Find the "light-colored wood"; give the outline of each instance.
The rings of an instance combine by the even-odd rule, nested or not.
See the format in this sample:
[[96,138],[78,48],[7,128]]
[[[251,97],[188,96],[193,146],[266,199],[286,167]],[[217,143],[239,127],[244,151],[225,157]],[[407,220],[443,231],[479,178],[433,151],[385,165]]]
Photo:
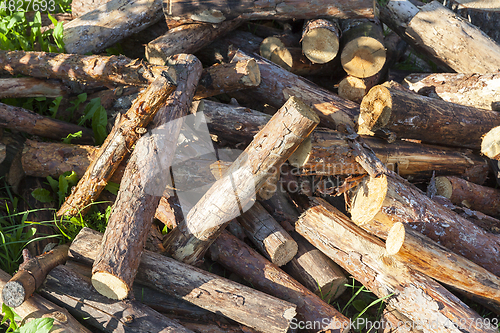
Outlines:
[[425,332],[495,332],[495,328],[475,323],[475,319],[481,321],[481,317],[442,286],[433,280],[422,274],[409,268],[386,252],[385,245],[380,239],[369,234],[357,226],[344,215],[321,198],[312,198],[310,207],[302,215],[296,225],[296,230],[315,246],[335,261],[345,269],[356,279],[380,298],[384,298],[385,303],[413,321],[425,328]]
[[104,4],[108,2],[110,0],[76,0],[71,2],[71,12],[74,18],[75,18],[94,10]]
[[[384,310],[380,319],[380,328],[377,333],[422,333],[422,330],[417,329],[417,325],[405,316],[398,311],[387,306]],[[371,329],[368,326],[367,329]]]
[[500,101],[500,74],[496,73],[486,74],[439,73],[431,74],[411,74],[406,77],[403,82],[403,86],[407,87],[411,90],[419,94],[444,100],[450,102],[463,105],[492,110],[492,104],[496,102]]
[[498,275],[500,271],[500,259],[497,254],[500,244],[500,236],[489,233],[468,220],[438,204],[429,198],[418,189],[395,174],[390,174],[375,178],[366,177],[357,187],[352,195],[351,212],[352,220],[358,225],[369,232],[381,238],[385,239],[391,227],[397,222],[407,223],[413,228],[451,251],[468,259],[491,272]]
[[493,128],[489,131],[482,137],[481,148],[481,153],[492,159],[500,160],[500,126],[498,126]]
[[[257,291],[216,275],[178,261],[163,255],[144,250],[137,273],[136,281],[173,297],[187,301],[209,311],[221,314],[238,322],[262,332],[270,333],[287,331],[291,319],[296,316],[295,305]],[[102,234],[88,228],[83,228],[71,244],[69,255],[75,260],[91,266],[96,257],[102,240]]]
[[34,78],[2,78],[0,81],[0,98],[9,98],[32,97],[49,97],[54,98],[68,94],[69,90],[65,85],[58,81],[52,80],[42,80]]
[[324,19],[313,19],[305,22],[303,28],[301,41],[303,54],[313,63],[318,63],[320,64],[329,62],[335,58],[339,50],[340,30],[337,21]]
[[206,250],[224,228],[230,220],[239,215],[241,210],[247,206],[260,188],[271,174],[288,158],[302,141],[309,135],[319,122],[318,116],[305,104],[299,98],[291,97],[255,137],[253,141],[230,167],[224,177],[217,181],[189,213],[185,222],[168,234],[164,245],[168,253],[178,260],[193,264],[202,258]]

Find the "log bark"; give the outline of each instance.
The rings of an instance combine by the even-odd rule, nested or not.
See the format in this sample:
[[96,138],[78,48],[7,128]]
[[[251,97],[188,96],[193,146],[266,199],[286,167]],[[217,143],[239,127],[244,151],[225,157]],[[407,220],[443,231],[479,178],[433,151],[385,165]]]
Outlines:
[[397,310],[387,307],[384,310],[380,319],[380,329],[377,331],[380,333],[422,333],[423,331],[417,329],[417,325]]
[[160,20],[163,16],[161,11],[162,1],[158,0],[136,0],[132,1],[122,0],[112,0],[103,4],[97,8],[69,22],[64,25],[64,34],[63,38],[66,52],[77,54],[84,54],[89,52],[96,53],[102,51],[124,38],[145,29]]
[[[245,207],[267,179],[290,155],[305,137],[307,137],[316,126],[320,119],[310,108],[297,98],[291,97],[256,136],[252,142],[231,166],[224,177],[216,182],[190,212],[187,217],[185,223],[180,224],[174,231],[168,234],[165,245],[167,252],[177,259],[187,263],[193,263],[202,258],[206,250],[231,219],[239,215],[241,209]],[[223,192],[227,196],[220,196]]]
[[341,63],[344,69],[348,74],[356,77],[365,78],[373,76],[381,70],[386,60],[386,52],[384,44],[384,38],[381,25],[368,20],[345,20],[342,24],[342,37],[341,42],[343,46],[341,54]]
[[404,86],[417,93],[426,96],[438,98],[446,101],[472,107],[493,110],[492,105],[500,100],[500,74],[495,73],[489,74],[434,73],[436,74],[411,74],[406,77],[403,82]]
[[[136,281],[179,299],[182,299],[212,312],[216,312],[245,325],[262,332],[286,332],[289,326],[289,322],[295,315],[295,305],[254,290],[218,276],[159,254],[144,251],[138,271]],[[70,257],[78,261],[91,264],[97,256],[97,252],[102,240],[102,235],[90,229],[84,228],[75,239],[70,248]]]
[[[226,232],[223,232],[213,244],[210,248],[211,258],[230,270],[236,272],[258,289],[297,305],[297,321],[314,322],[321,324],[322,326],[319,330],[326,330],[330,329],[332,333],[335,332],[346,332],[349,328],[349,320],[332,307],[327,304],[314,294],[256,252],[243,242]],[[316,326],[314,332],[318,331]]]
[[40,97],[49,97],[54,98],[68,94],[69,90],[65,85],[58,81],[52,80],[41,80],[34,78],[4,78],[0,80],[0,98]]
[[[257,87],[248,90],[254,97],[264,102],[276,107],[281,107],[290,96],[295,96],[301,99],[307,104],[312,107],[322,121],[322,125],[330,127],[334,129],[343,124],[354,126],[359,113],[359,107],[357,104],[339,97],[333,93],[319,87],[309,81],[289,72],[274,64],[254,54],[253,56],[256,60],[260,70],[261,78],[261,84]],[[237,51],[233,57],[232,62],[250,58],[252,57],[241,51]]]
[[83,127],[62,121],[43,116],[29,110],[19,107],[11,106],[6,104],[0,103],[0,127],[21,131],[26,133],[40,136],[56,140],[60,140],[67,137],[68,134],[72,134],[81,131],[82,133],[82,137],[76,140],[82,143],[93,143],[93,136],[92,131]]
[[216,2],[210,1],[201,1],[196,4],[183,0],[165,0],[163,3],[163,8],[166,18],[182,21],[194,21],[212,23],[219,23],[225,20],[236,19],[250,20],[269,19],[283,20],[286,19],[310,19],[319,17],[350,18],[372,18],[374,14],[373,2],[367,0],[351,1],[340,1],[333,3],[326,1],[313,1],[307,0],[296,2],[297,1],[286,0],[275,3],[263,4],[256,4],[251,1],[238,2],[230,0],[225,0]]
[[398,137],[421,140],[422,142],[476,149],[480,149],[482,135],[494,127],[500,125],[500,113],[493,111],[464,106],[418,95],[411,92],[407,92],[391,87],[380,85],[371,89],[369,93],[362,100],[358,134],[369,134],[380,129],[386,129],[392,131]]
[[344,215],[320,198],[312,198],[312,206],[304,212],[296,225],[296,230],[314,245],[344,268],[356,279],[380,298],[385,298],[384,302],[389,306],[397,310],[428,332],[494,332],[496,328],[475,324],[475,320],[482,318],[438,283],[422,274],[412,270],[387,253],[383,242],[355,225]]
[[[480,184],[486,181],[489,170],[487,161],[470,150],[435,146],[399,140],[393,143],[389,143],[385,140],[367,136],[362,136],[365,141],[375,154],[389,169],[410,180],[420,180],[429,179],[435,170],[437,175],[459,175],[469,180]],[[316,129],[299,147],[289,159],[292,165],[299,168],[302,175],[316,175],[320,176],[360,174],[366,173],[353,155],[353,151],[348,145],[346,135],[340,132],[324,129]]]
[[217,38],[236,28],[242,22],[238,20],[232,20],[215,25],[204,23],[196,23],[183,25],[169,30],[163,35],[155,39],[147,44],[145,54],[146,58],[151,64],[158,65],[164,65],[170,56],[181,53],[191,54],[196,52],[209,44]]
[[391,228],[387,236],[386,245],[387,253],[397,260],[418,271],[442,283],[474,295],[486,300],[490,300],[498,306],[500,301],[500,287],[499,289],[500,278],[479,266],[461,256],[452,253],[444,247],[436,243],[427,237],[412,229],[408,224],[397,222]]
[[[63,308],[56,305],[37,294],[35,294],[20,306],[15,309],[15,312],[25,321],[29,321],[30,318],[40,317],[47,318],[52,318],[54,319],[52,331],[57,332],[91,333],[92,332],[86,328],[81,324]],[[10,280],[11,276],[0,269],[0,289],[4,288],[6,283]],[[3,304],[0,300],[0,306]]]
[[494,73],[498,71],[498,64],[500,60],[500,46],[487,36],[478,28],[459,17],[454,13],[436,1],[426,4],[419,9],[408,1],[397,1],[391,0],[384,6],[380,6],[380,19],[418,51],[431,59],[437,64],[453,70],[459,73],[475,73],[479,74]]
[[[110,298],[120,300],[126,298],[130,293],[147,237],[151,227],[157,206],[169,180],[169,168],[172,164],[178,138],[184,119],[188,112],[202,71],[202,66],[198,59],[191,55],[178,55],[172,59],[175,63],[178,80],[177,90],[166,99],[161,97],[161,108],[155,116],[150,135],[144,136],[138,140],[124,174],[124,179],[121,183],[119,192],[111,213],[101,247],[93,266],[92,284],[99,293]],[[165,83],[159,82],[159,86],[165,89]]]
[[[175,86],[168,75],[165,72],[165,76],[160,76],[135,101],[131,108],[122,116],[117,116],[114,127],[99,150],[98,154],[94,159],[77,185],[58,211],[58,216],[75,216],[76,214],[83,213],[88,209],[88,205],[97,198],[104,188],[111,176],[139,138],[141,134],[145,133],[145,128],[159,110],[164,107],[164,104],[169,96],[174,90]],[[163,109],[159,114],[163,114]]]
[[446,177],[437,177],[435,180],[437,190],[436,194],[446,197],[455,205],[461,205],[473,210],[479,211],[487,215],[498,217],[500,216],[500,190],[489,187],[478,185],[460,178],[452,176],[448,176]]
[[481,147],[481,153],[482,153],[491,159],[500,160],[500,126],[497,126],[488,131],[482,138]]
[[106,3],[110,1],[108,0],[76,0],[71,2],[71,12],[74,18],[81,16],[96,9],[97,8]]
[[407,223],[415,229],[439,244],[481,266],[496,275],[500,273],[499,257],[500,245],[500,237],[487,232],[468,220],[436,203],[426,196],[419,190],[396,175],[391,174],[377,178],[365,178],[354,191],[351,207],[352,220],[364,229],[377,236],[385,239],[392,225],[397,222]]
[[302,32],[301,42],[304,55],[313,63],[317,63],[321,64],[329,62],[335,58],[338,52],[340,36],[341,32],[337,21],[324,19],[313,19],[305,22]]

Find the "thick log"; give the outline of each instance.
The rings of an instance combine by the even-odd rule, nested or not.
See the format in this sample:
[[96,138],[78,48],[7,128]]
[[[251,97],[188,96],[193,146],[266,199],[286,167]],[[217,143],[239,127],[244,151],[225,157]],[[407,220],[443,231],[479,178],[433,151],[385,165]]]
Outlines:
[[21,264],[18,271],[5,285],[2,289],[2,299],[5,304],[10,307],[17,307],[23,304],[26,300],[30,298],[37,288],[39,288],[49,272],[55,267],[67,261],[69,245],[65,244],[57,247],[50,251],[41,255],[27,260]]
[[108,2],[110,0],[76,0],[71,2],[71,12],[74,18],[75,18],[92,11],[104,4]]
[[436,1],[431,2],[426,4],[419,9],[408,0],[400,1],[391,0],[384,6],[380,6],[380,19],[418,51],[431,59],[437,64],[454,70],[459,73],[473,73],[484,74],[497,72],[499,68],[500,56],[500,46],[475,26],[459,17],[454,13]]
[[[252,142],[231,166],[224,177],[216,182],[190,212],[187,217],[185,223],[181,223],[176,229],[168,234],[165,245],[167,252],[177,259],[187,263],[193,263],[202,258],[206,250],[231,219],[239,215],[241,209],[245,207],[271,174],[290,156],[304,138],[308,136],[319,122],[319,118],[310,108],[297,98],[291,97],[255,137]],[[236,197],[227,196],[233,193]],[[220,196],[223,192],[226,196]]]
[[[146,135],[138,140],[129,162],[126,167],[123,180],[120,185],[120,190],[111,213],[101,247],[93,266],[92,284],[99,293],[113,299],[125,299],[130,293],[147,237],[151,227],[157,206],[169,180],[168,173],[169,168],[172,164],[177,141],[183,123],[183,119],[188,113],[202,70],[202,66],[198,59],[192,55],[179,55],[172,58],[172,65],[176,66],[178,82],[177,90],[160,102],[165,103],[154,117],[150,135]],[[165,90],[165,83],[158,82],[160,87]],[[168,82],[165,77],[164,82]]]
[[29,110],[19,107],[11,106],[6,104],[0,103],[0,127],[21,131],[26,133],[40,136],[56,140],[60,140],[67,137],[69,135],[81,131],[83,136],[76,141],[84,143],[93,143],[93,136],[92,131],[83,127],[62,121],[43,116]]
[[[434,171],[439,175],[458,175],[476,183],[483,183],[487,178],[489,168],[486,160],[467,149],[451,148],[421,144],[407,141],[398,140],[393,143],[389,143],[385,140],[367,136],[361,136],[379,159],[389,168],[403,177],[413,180],[419,180],[430,179]],[[353,155],[353,151],[348,144],[346,135],[336,131],[324,129],[316,129],[299,147],[289,159],[292,165],[299,168],[302,175],[315,175],[319,176],[361,174],[366,173]]]
[[272,50],[269,60],[294,74],[302,76],[309,76],[313,75],[320,76],[329,76],[333,75],[340,70],[341,65],[337,62],[330,62],[326,64],[313,63],[303,55],[301,47],[279,47]]
[[[247,90],[253,97],[276,107],[281,107],[290,96],[294,96],[301,99],[315,111],[322,121],[322,124],[335,129],[339,125],[346,124],[354,126],[358,117],[359,111],[359,106],[355,103],[341,98],[331,92],[317,86],[309,81],[289,72],[278,66],[254,54],[253,56],[256,60],[260,70],[261,78],[261,83],[258,87]],[[232,62],[252,58],[240,50],[235,53]]]
[[476,149],[480,149],[482,135],[494,127],[500,125],[500,113],[456,104],[419,95],[383,85],[373,87],[362,100],[358,134],[370,134],[379,129],[386,129],[392,131],[398,137],[421,140],[422,142]]
[[238,20],[223,22],[217,25],[202,23],[196,23],[183,25],[169,30],[163,35],[155,39],[147,44],[145,54],[146,58],[151,64],[158,65],[165,65],[169,57],[176,54],[183,53],[189,54],[194,53],[206,46],[217,38],[236,28],[242,22]]
[[[289,322],[295,315],[295,305],[254,290],[213,274],[156,253],[144,251],[136,277],[136,281],[179,299],[182,299],[212,312],[216,312],[245,325],[262,332],[286,332],[289,326]],[[73,242],[70,248],[70,257],[76,260],[91,265],[95,259],[102,240],[102,235],[88,228],[83,228]]]
[[97,155],[87,169],[84,175],[80,180],[75,189],[65,201],[58,212],[58,216],[72,216],[84,212],[88,209],[88,205],[97,198],[107,184],[108,180],[139,138],[141,134],[145,132],[145,128],[159,110],[162,109],[159,114],[163,114],[164,104],[169,96],[175,89],[175,85],[171,80],[169,76],[165,72],[164,76],[159,76],[134,102],[134,103],[124,116],[117,116],[114,127],[99,150]]
[[337,21],[324,19],[313,19],[305,22],[302,32],[301,45],[302,43],[302,50],[305,56],[313,63],[317,63],[321,64],[329,62],[335,58],[339,49],[340,29]]
[[467,106],[491,110],[494,103],[500,101],[500,74],[497,73],[487,74],[436,73],[434,74],[411,74],[406,77],[403,82],[404,86],[417,93],[425,96],[434,97],[450,102]]
[[[417,325],[405,316],[398,311],[392,308],[386,307],[383,312],[379,322],[380,327],[378,331],[380,333],[420,333],[423,331],[417,329]],[[370,330],[370,325],[366,328]],[[376,329],[375,325],[372,326]]]
[[481,147],[481,153],[492,159],[500,160],[500,126],[497,126],[488,131],[482,138]]
[[460,178],[451,176],[445,177],[438,177],[435,179],[436,189],[437,189],[436,194],[446,197],[455,205],[461,205],[474,210],[479,211],[485,214],[498,217],[500,214],[500,190],[489,187],[478,185]]
[[386,60],[386,52],[384,44],[384,38],[381,25],[368,20],[345,20],[342,24],[342,37],[341,42],[343,46],[341,54],[341,63],[344,69],[348,74],[356,77],[365,78],[373,76],[381,70]]
[[[307,322],[318,322],[322,324],[321,330],[325,330],[329,329],[333,332],[346,332],[349,328],[348,319],[326,303],[291,277],[250,248],[250,247],[227,232],[223,232],[217,239],[210,248],[210,252],[211,258],[230,270],[237,273],[254,286],[260,290],[297,305],[297,320]],[[316,326],[314,331],[318,331]]]
[[[442,286],[433,280],[422,274],[409,268],[386,252],[385,245],[380,239],[369,234],[351,222],[348,218],[322,199],[318,198],[311,198],[312,206],[304,212],[296,225],[296,230],[314,245],[344,268],[356,279],[380,298],[384,298],[384,302],[423,328],[424,332],[494,332],[496,328],[483,326],[481,317]],[[476,324],[475,320],[479,320],[480,324]]]
[[[91,333],[92,332],[86,328],[81,324],[65,309],[56,305],[37,294],[35,294],[20,306],[15,309],[15,312],[25,321],[29,321],[29,318],[39,317],[46,318],[50,318],[54,319],[52,331],[57,332]],[[11,279],[10,275],[1,270],[0,271],[0,291],[4,288],[6,283]],[[0,299],[0,306],[4,305]]]
[[351,212],[352,220],[364,229],[377,236],[385,239],[392,225],[397,222],[407,223],[413,228],[441,245],[481,266],[491,272],[498,275],[500,271],[500,259],[498,255],[500,248],[500,237],[487,232],[468,220],[438,204],[430,199],[419,190],[395,174],[391,174],[376,178],[365,178],[356,188],[352,197]]
[[271,3],[257,4],[251,1],[240,2],[231,0],[222,0],[217,2],[209,1],[201,1],[194,4],[192,2],[183,0],[165,0],[163,3],[163,8],[166,18],[182,21],[194,21],[212,23],[219,23],[225,20],[236,19],[250,20],[269,19],[283,20],[288,19],[311,19],[319,17],[350,18],[372,18],[374,15],[374,6],[373,2],[367,0],[347,1],[344,0],[333,3],[324,0],[318,1],[312,1],[308,0],[298,1],[285,0],[277,3]]
[[38,97],[49,97],[54,98],[68,94],[69,90],[65,85],[58,81],[52,80],[42,80],[34,78],[4,78],[0,80],[0,98]]
[[182,326],[175,321],[168,318],[147,306],[135,300],[120,301],[112,300],[99,294],[92,286],[88,278],[82,276],[65,266],[59,266],[51,271],[40,292],[45,297],[55,303],[65,308],[75,316],[87,318],[85,322],[96,328],[105,332],[180,332],[187,333],[192,331]]
[[497,306],[500,305],[500,278],[479,266],[461,256],[455,254],[451,252],[417,231],[413,230],[408,224],[397,222],[391,228],[387,236],[386,245],[387,253],[397,260],[422,273],[442,283],[472,294],[484,299],[493,301]]

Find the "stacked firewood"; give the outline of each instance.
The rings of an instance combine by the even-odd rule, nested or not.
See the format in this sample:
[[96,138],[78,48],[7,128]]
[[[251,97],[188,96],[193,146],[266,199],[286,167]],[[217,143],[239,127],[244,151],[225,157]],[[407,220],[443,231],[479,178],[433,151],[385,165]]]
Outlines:
[[[500,316],[500,193],[496,188],[500,143],[500,45],[477,28],[438,2],[415,4],[405,0],[391,0],[374,8],[372,1],[283,1],[278,3],[190,1],[115,0],[73,2],[73,19],[64,25],[67,54],[0,50],[1,97],[68,96],[85,91],[107,103],[114,119],[103,145],[94,147],[92,130],[0,103],[1,127],[34,135],[22,143],[5,135],[2,144],[10,166],[7,178],[17,191],[30,199],[32,189],[42,186],[40,178],[75,171],[80,179],[57,212],[58,222],[86,214],[93,203],[111,196],[102,190],[111,182],[121,183],[104,234],[84,227],[72,242],[47,251],[38,243],[25,252],[25,261],[13,277],[1,272],[2,301],[23,316],[51,316],[60,331],[89,332],[76,318],[86,318],[85,323],[92,331],[121,332],[346,332],[357,327],[330,303],[345,292],[350,275],[387,304],[380,323],[380,332],[498,332],[498,320],[483,317],[456,296],[465,297]],[[444,72],[437,74],[408,73],[400,83],[389,80],[408,48],[417,50]],[[119,41],[128,55],[146,57],[147,61],[98,54]],[[56,140],[81,130],[74,144],[45,141],[38,137]],[[211,272],[211,262],[234,274],[228,278]],[[170,229],[164,237],[158,230],[159,224]],[[47,217],[31,216],[35,222]]]

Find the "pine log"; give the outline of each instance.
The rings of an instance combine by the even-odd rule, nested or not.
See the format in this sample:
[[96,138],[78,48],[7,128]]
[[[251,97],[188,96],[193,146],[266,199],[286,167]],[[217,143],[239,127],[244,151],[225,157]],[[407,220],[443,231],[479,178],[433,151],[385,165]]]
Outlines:
[[484,326],[480,316],[469,308],[456,297],[435,281],[420,273],[409,268],[388,254],[385,249],[385,244],[379,239],[369,234],[351,222],[348,218],[322,199],[318,198],[311,198],[312,207],[306,210],[296,224],[296,230],[314,245],[344,268],[356,279],[380,298],[384,298],[384,302],[390,307],[395,309],[428,332],[495,332],[496,328]]
[[[380,327],[377,333],[422,333],[423,331],[417,329],[417,325],[405,316],[398,311],[392,308],[386,307],[383,312],[379,322]],[[374,323],[372,327],[376,328]],[[369,325],[366,329],[370,329]]]
[[[57,332],[92,333],[81,324],[72,316],[69,313],[66,309],[62,308],[47,300],[38,294],[35,294],[20,306],[15,309],[15,312],[26,322],[28,322],[30,318],[38,317],[54,319],[52,331]],[[0,271],[0,291],[4,288],[6,283],[11,279],[10,275],[1,270]],[[4,305],[0,299],[0,306]]]
[[[179,299],[182,299],[212,312],[219,313],[238,322],[262,332],[286,332],[289,326],[289,322],[295,315],[295,305],[254,290],[213,274],[156,253],[144,251],[137,274],[136,281]],[[73,242],[70,248],[70,258],[91,265],[96,257],[102,240],[102,235],[88,228],[83,228]]]
[[58,216],[74,216],[87,210],[89,204],[97,198],[107,184],[109,179],[135,143],[145,131],[145,127],[153,118],[157,112],[161,109],[160,114],[163,114],[164,104],[169,96],[175,89],[175,86],[166,72],[164,75],[160,76],[134,101],[134,103],[124,116],[117,116],[114,127],[99,150],[98,154],[87,169],[84,176],[80,180],[75,189],[65,201],[58,212]]
[[92,11],[104,4],[110,1],[108,0],[76,0],[71,2],[71,12],[74,18],[75,18]]
[[[316,322],[323,325],[320,330],[325,330],[329,329],[333,332],[346,332],[349,328],[348,319],[311,292],[284,272],[261,256],[247,245],[227,232],[223,232],[217,239],[210,248],[211,258],[230,270],[236,272],[258,289],[265,292],[297,305],[297,320],[307,322]],[[315,331],[318,331],[317,326]]]
[[461,256],[452,253],[448,250],[417,231],[413,230],[408,224],[397,222],[391,228],[387,236],[386,245],[387,253],[397,260],[422,273],[444,284],[452,286],[457,289],[462,290],[487,300],[493,301],[497,306],[500,305],[500,278],[479,266]]
[[496,102],[500,101],[500,74],[496,73],[486,74],[435,73],[437,74],[411,74],[406,77],[403,82],[404,86],[417,93],[426,96],[438,98],[446,101],[467,106],[492,110],[492,105]]
[[[165,103],[154,117],[150,135],[146,135],[138,140],[124,174],[119,193],[110,216],[102,244],[93,266],[92,284],[99,293],[110,298],[120,300],[126,298],[130,293],[147,237],[159,202],[169,179],[168,174],[169,166],[172,164],[177,141],[183,123],[183,119],[187,114],[193,98],[202,70],[202,66],[198,59],[191,55],[178,55],[172,58],[173,64],[177,69],[178,86],[176,91],[166,99],[161,98],[161,104]],[[166,77],[164,82],[159,82],[159,86],[165,89]]]
[[[294,96],[303,100],[307,105],[311,106],[321,119],[323,125],[336,129],[337,126],[344,124],[354,126],[358,117],[359,111],[359,107],[357,104],[339,97],[333,93],[313,84],[309,81],[289,72],[274,64],[256,55],[253,55],[259,66],[261,77],[261,81],[260,86],[247,90],[254,97],[273,106],[281,107],[290,96]],[[240,50],[235,53],[232,62],[252,58]]]
[[386,53],[383,41],[384,37],[381,25],[368,20],[345,20],[342,24],[342,37],[341,42],[343,46],[341,54],[341,63],[344,69],[348,74],[356,77],[365,78],[373,76],[382,69],[386,59]]
[[396,32],[419,52],[431,59],[437,64],[453,70],[459,73],[475,73],[479,74],[494,73],[498,71],[500,60],[500,46],[475,26],[459,17],[454,13],[436,1],[429,2],[419,9],[407,0],[391,0],[384,6],[380,6],[380,20]]
[[349,1],[340,1],[333,3],[324,0],[318,1],[313,1],[307,0],[296,2],[289,0],[285,0],[278,3],[268,3],[258,4],[250,1],[242,2],[238,2],[231,0],[224,0],[215,3],[211,1],[200,1],[195,4],[189,1],[181,0],[165,0],[163,3],[163,8],[166,18],[182,21],[194,21],[212,23],[219,23],[225,20],[238,19],[248,20],[271,19],[279,20],[290,19],[310,19],[320,17],[349,18],[372,18],[374,14],[374,6],[373,2],[367,0]]
[[482,138],[481,147],[481,153],[492,159],[500,160],[500,126],[497,126],[488,131]]
[[373,87],[362,100],[358,134],[370,134],[379,129],[386,129],[394,132],[397,137],[420,140],[425,143],[431,143],[476,149],[480,149],[482,135],[494,127],[500,125],[500,113],[493,111],[464,106],[419,95],[383,85]]
[[107,332],[180,332],[188,333],[193,331],[185,328],[176,322],[162,315],[156,311],[141,303],[134,300],[121,301],[111,300],[99,294],[92,286],[88,278],[83,277],[65,266],[59,266],[51,271],[41,290],[42,295],[53,302],[67,309],[75,316],[87,318],[86,322],[90,325],[100,330]]
[[68,135],[81,131],[83,136],[76,141],[84,143],[93,143],[93,135],[91,130],[73,124],[43,116],[29,110],[22,108],[0,103],[0,126],[3,128],[7,128],[24,132],[30,134],[36,135],[56,140],[60,140]]
[[448,176],[446,177],[436,177],[435,182],[437,191],[436,194],[446,197],[455,205],[461,205],[474,210],[479,211],[485,214],[498,217],[500,214],[500,190],[489,187],[478,185],[460,178],[452,176]]
[[[165,246],[168,253],[178,260],[188,263],[194,263],[201,259],[206,250],[231,219],[239,215],[241,209],[245,207],[267,179],[293,152],[304,138],[308,136],[320,120],[310,108],[297,98],[291,97],[257,135],[252,142],[231,166],[224,177],[217,181],[189,213],[185,221],[167,235]],[[227,196],[234,193],[235,197]],[[220,196],[223,192],[226,196]]]
[[158,65],[164,65],[169,57],[176,54],[183,53],[189,54],[194,53],[206,46],[217,38],[236,28],[242,22],[237,20],[223,22],[217,25],[202,23],[196,23],[183,25],[169,30],[163,35],[155,39],[147,44],[145,54],[146,58],[151,64]]
[[392,225],[397,222],[407,223],[413,228],[449,250],[466,258],[497,275],[500,273],[500,258],[498,254],[500,250],[500,237],[487,232],[468,220],[436,203],[426,196],[418,189],[394,174],[390,174],[377,178],[365,178],[356,188],[352,197],[351,210],[352,220],[364,229],[377,236],[385,239]]
[[339,49],[340,29],[337,21],[324,19],[313,19],[305,22],[302,32],[301,45],[302,43],[302,50],[305,56],[313,63],[317,63],[321,64],[329,62],[335,58]]
[[38,97],[47,97],[54,98],[68,94],[69,90],[65,85],[58,81],[52,80],[42,80],[34,78],[28,78],[24,77],[22,78],[4,78],[0,79],[0,98]]
[[[420,180],[429,179],[435,170],[437,175],[458,175],[476,183],[482,183],[486,180],[489,170],[486,160],[467,149],[462,149],[434,146],[399,140],[393,143],[389,143],[385,140],[367,136],[362,136],[365,141],[379,159],[389,168],[403,177],[413,180]],[[347,143],[347,136],[340,132],[324,129],[316,129],[299,147],[289,159],[290,163],[299,169],[302,175],[316,175],[320,176],[362,174],[366,173],[353,155],[353,151]]]

